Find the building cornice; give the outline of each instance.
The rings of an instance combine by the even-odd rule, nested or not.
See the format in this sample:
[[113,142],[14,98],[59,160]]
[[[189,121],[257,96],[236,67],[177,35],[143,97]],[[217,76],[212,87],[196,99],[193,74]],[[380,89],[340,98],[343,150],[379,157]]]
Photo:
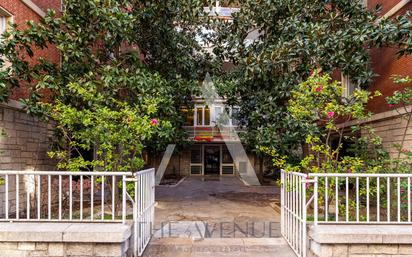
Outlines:
[[10,100],[7,102],[0,103],[0,106],[6,108],[18,110],[23,110],[23,105],[18,101],[14,100]]
[[400,107],[396,109],[376,114],[372,115],[370,118],[358,120],[352,120],[348,122],[342,123],[337,125],[338,128],[349,127],[349,126],[360,125],[362,124],[375,122],[379,121],[398,117],[412,111],[412,106],[408,106],[406,107]]
[[394,15],[404,7],[406,7],[404,6],[412,1],[410,0],[401,0],[400,2],[393,7],[386,13],[381,17],[384,18],[389,18]]
[[44,18],[46,14],[43,10],[30,0],[21,0],[24,4],[32,10],[41,17]]

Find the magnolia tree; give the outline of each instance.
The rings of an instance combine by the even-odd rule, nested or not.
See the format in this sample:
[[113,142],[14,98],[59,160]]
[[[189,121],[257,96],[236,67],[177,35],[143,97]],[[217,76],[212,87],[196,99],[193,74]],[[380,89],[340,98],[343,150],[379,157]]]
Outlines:
[[[62,14],[51,10],[39,24],[28,22],[27,29],[21,29],[14,24],[11,31],[4,33],[0,46],[1,66],[7,58],[9,64],[1,69],[0,78],[0,100],[6,101],[12,90],[19,86],[28,87],[30,97],[21,100],[29,113],[39,116],[56,124],[56,137],[49,155],[59,161],[58,167],[67,170],[138,170],[144,166],[143,150],[156,152],[164,150],[167,144],[173,142],[183,142],[184,133],[181,128],[183,118],[179,111],[180,106],[190,104],[191,96],[197,85],[198,78],[202,76],[203,67],[207,65],[207,60],[195,38],[197,31],[196,24],[206,18],[203,14],[203,3],[194,1],[161,1],[154,3],[150,1],[137,2],[132,0],[108,1],[80,0],[67,0]],[[34,50],[56,47],[59,51],[62,61],[56,64],[41,58],[34,60]],[[93,158],[86,158],[85,153],[93,152]]]
[[[166,83],[160,77],[138,69],[119,69],[115,67],[105,67],[103,72],[99,74],[100,78],[77,78],[76,82],[70,82],[66,87],[75,97],[75,103],[67,103],[57,98],[53,103],[42,103],[42,107],[56,124],[58,139],[54,148],[48,155],[59,160],[58,168],[65,170],[82,170],[87,169],[91,170],[132,171],[138,170],[144,166],[142,155],[145,145],[156,137],[166,138],[173,135],[173,128],[172,123],[169,119],[159,118],[161,105],[167,104],[166,100],[160,95],[156,96],[157,91],[156,87],[166,87]],[[133,95],[120,97],[119,92],[140,94],[141,99],[134,101]],[[93,159],[88,159],[83,156],[84,151],[94,151]],[[147,95],[143,95],[140,91],[146,91]]]
[[[410,14],[393,19],[379,19],[379,10],[367,10],[360,1],[340,0],[336,1],[314,0],[285,0],[265,1],[245,0],[240,6],[240,11],[234,14],[234,22],[218,24],[215,41],[219,46],[214,49],[214,53],[224,61],[230,60],[236,65],[232,70],[221,72],[230,80],[234,82],[222,90],[222,94],[228,96],[233,104],[242,106],[241,119],[247,126],[247,134],[245,141],[259,150],[263,147],[274,148],[282,155],[295,156],[297,161],[301,158],[301,149],[308,131],[307,124],[297,122],[288,112],[287,104],[295,87],[307,79],[314,67],[320,68],[326,74],[339,70],[350,78],[351,82],[361,87],[365,88],[374,76],[370,66],[369,48],[391,45],[400,47],[400,54],[410,53],[412,43],[411,38]],[[324,112],[322,119],[328,118]],[[330,110],[337,114],[338,110]]]

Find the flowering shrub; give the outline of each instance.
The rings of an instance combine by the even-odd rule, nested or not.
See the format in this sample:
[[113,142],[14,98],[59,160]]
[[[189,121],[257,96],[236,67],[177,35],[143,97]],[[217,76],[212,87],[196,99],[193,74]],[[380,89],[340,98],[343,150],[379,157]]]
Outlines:
[[[405,129],[401,143],[396,146],[399,151],[398,158],[390,158],[388,153],[383,149],[381,138],[375,135],[375,131],[366,125],[357,125],[349,128],[343,124],[349,120],[369,118],[371,114],[366,111],[365,107],[370,98],[381,95],[378,91],[373,94],[365,90],[356,89],[350,97],[342,97],[343,87],[339,82],[331,81],[330,76],[314,73],[308,80],[298,85],[292,93],[288,108],[291,115],[299,122],[306,123],[311,133],[305,138],[309,152],[303,160],[297,165],[292,165],[287,162],[287,157],[279,155],[276,151],[268,149],[264,151],[274,157],[273,163],[289,171],[298,171],[308,173],[395,173],[410,172],[412,152],[404,147],[405,137],[412,115],[410,107],[412,96],[412,91],[410,87],[403,88],[387,98],[389,106],[403,107],[402,112],[397,109],[401,117],[407,121],[407,125]],[[327,187],[325,179],[318,179],[319,205],[324,207],[326,200],[324,195],[328,195],[328,203],[336,202],[337,197],[334,191],[337,188],[351,188],[349,195],[354,194],[355,179],[347,178],[348,184],[343,180],[330,179]],[[387,184],[381,183],[378,188],[375,180],[369,180],[369,196],[372,202],[376,202],[377,191],[382,195],[391,194],[392,198],[397,196],[392,192],[387,192]],[[362,202],[366,200],[366,180],[358,180],[359,186],[357,193]],[[403,180],[400,186],[402,202],[407,203],[407,183]],[[355,216],[356,201],[348,198],[349,216]],[[395,77],[395,82],[401,85],[412,82],[411,78],[403,78]],[[342,143],[344,139],[348,144],[346,151],[350,153],[342,156]],[[341,202],[337,205],[340,213],[344,213],[347,207]],[[381,201],[381,208],[393,208],[387,206],[387,201]],[[314,188],[306,185],[309,196]],[[409,204],[404,204],[402,212],[403,216]],[[332,144],[332,138],[337,141],[337,145]],[[367,219],[361,214],[360,219]],[[396,183],[388,180],[390,184]]]
[[157,119],[152,119],[150,122],[151,125],[153,126],[157,126],[159,123]]
[[[360,89],[356,89],[352,95],[348,97],[343,97],[343,88],[340,82],[332,81],[330,75],[322,75],[315,71],[306,81],[298,85],[292,92],[292,96],[289,102],[288,110],[296,122],[305,123],[310,130],[305,142],[309,147],[309,154],[297,165],[288,167],[291,169],[309,173],[328,172],[332,173],[341,172],[357,172],[365,168],[365,161],[360,157],[340,156],[340,151],[342,147],[342,141],[350,137],[344,134],[345,128],[341,124],[354,119],[363,119],[369,117],[370,113],[365,110],[365,106],[369,99],[379,95],[378,91],[373,95],[368,91]],[[332,138],[338,141],[337,146],[332,147]],[[369,142],[379,144],[381,140],[373,139]],[[352,133],[359,129],[359,127],[353,126]]]
[[[143,149],[147,146],[147,142],[151,140],[159,140],[169,136],[175,131],[169,119],[155,118],[163,115],[158,109],[167,106],[164,102],[169,100],[159,96],[155,96],[159,85],[167,86],[166,82],[157,75],[152,75],[141,69],[137,69],[107,66],[101,72],[102,76],[89,76],[85,78],[79,78],[77,82],[70,82],[66,88],[75,99],[69,103],[63,99],[56,99],[50,103],[42,103],[42,108],[46,110],[49,118],[56,122],[56,134],[59,141],[55,144],[54,149],[49,152],[49,156],[58,160],[58,168],[64,170],[75,170],[137,171],[144,166]],[[93,161],[82,155],[85,151],[94,151]],[[124,96],[119,92],[126,91],[130,94],[142,96],[135,99]],[[139,87],[134,86],[137,80],[141,83]],[[147,91],[154,94],[141,94]],[[125,76],[129,80],[124,80]]]
[[[288,110],[296,122],[305,123],[309,132],[305,141],[310,151],[298,165],[292,165],[288,162],[288,158],[279,154],[275,149],[263,148],[261,150],[272,156],[274,165],[285,169],[310,173],[354,173],[358,172],[375,173],[389,173],[410,172],[412,152],[404,147],[407,130],[412,119],[412,109],[408,106],[412,105],[412,87],[404,86],[412,83],[412,78],[395,76],[393,81],[404,88],[401,90],[395,91],[393,95],[386,98],[389,106],[400,107],[396,109],[399,113],[400,117],[406,120],[406,126],[400,143],[395,146],[398,151],[398,158],[389,158],[387,151],[383,149],[381,138],[376,135],[374,130],[366,125],[355,125],[349,128],[343,124],[351,120],[361,120],[372,116],[365,108],[368,101],[375,97],[382,95],[378,92],[372,93],[366,90],[356,89],[350,97],[344,97],[342,93],[344,89],[338,81],[332,81],[329,75],[324,75],[314,72],[308,80],[298,85],[292,92],[292,96],[289,102]],[[348,149],[349,155],[341,156],[342,140],[349,142]],[[339,143],[333,147],[332,139]]]
[[400,118],[406,121],[405,127],[402,132],[400,142],[393,145],[396,150],[397,148],[397,158],[392,159],[391,167],[393,167],[396,172],[409,173],[412,167],[412,150],[405,148],[406,136],[411,123],[412,117],[412,111],[411,107],[412,103],[412,80],[409,76],[405,77],[399,76],[393,76],[394,83],[401,87],[401,90],[397,90],[390,96],[386,97],[387,102],[389,107],[394,108],[398,113]]

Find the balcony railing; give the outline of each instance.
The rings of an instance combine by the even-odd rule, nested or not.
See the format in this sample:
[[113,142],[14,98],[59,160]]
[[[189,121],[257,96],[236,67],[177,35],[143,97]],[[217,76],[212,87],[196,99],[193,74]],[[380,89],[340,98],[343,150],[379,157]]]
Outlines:
[[244,131],[238,127],[232,126],[226,126],[222,128],[215,126],[184,126],[183,128],[185,129],[188,135],[188,139],[191,140],[201,142],[208,142],[231,141],[235,141],[239,140],[238,134]]

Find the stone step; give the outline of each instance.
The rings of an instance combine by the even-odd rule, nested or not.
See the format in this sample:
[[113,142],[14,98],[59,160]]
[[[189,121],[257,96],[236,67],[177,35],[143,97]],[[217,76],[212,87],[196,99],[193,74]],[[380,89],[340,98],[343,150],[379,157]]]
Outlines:
[[248,222],[246,217],[246,222],[242,222],[242,217],[239,217],[237,222],[226,222],[216,223],[200,221],[174,221],[165,223],[159,226],[160,228],[155,231],[153,238],[165,238],[169,237],[178,238],[190,238],[194,240],[206,238],[272,238],[281,237],[280,228],[280,224],[275,222],[267,223],[260,223]]
[[205,238],[201,239],[183,238],[153,238],[143,256],[148,257],[204,257],[202,256],[224,257],[239,256],[244,257],[248,256],[267,257],[294,257],[295,255],[283,238]]

